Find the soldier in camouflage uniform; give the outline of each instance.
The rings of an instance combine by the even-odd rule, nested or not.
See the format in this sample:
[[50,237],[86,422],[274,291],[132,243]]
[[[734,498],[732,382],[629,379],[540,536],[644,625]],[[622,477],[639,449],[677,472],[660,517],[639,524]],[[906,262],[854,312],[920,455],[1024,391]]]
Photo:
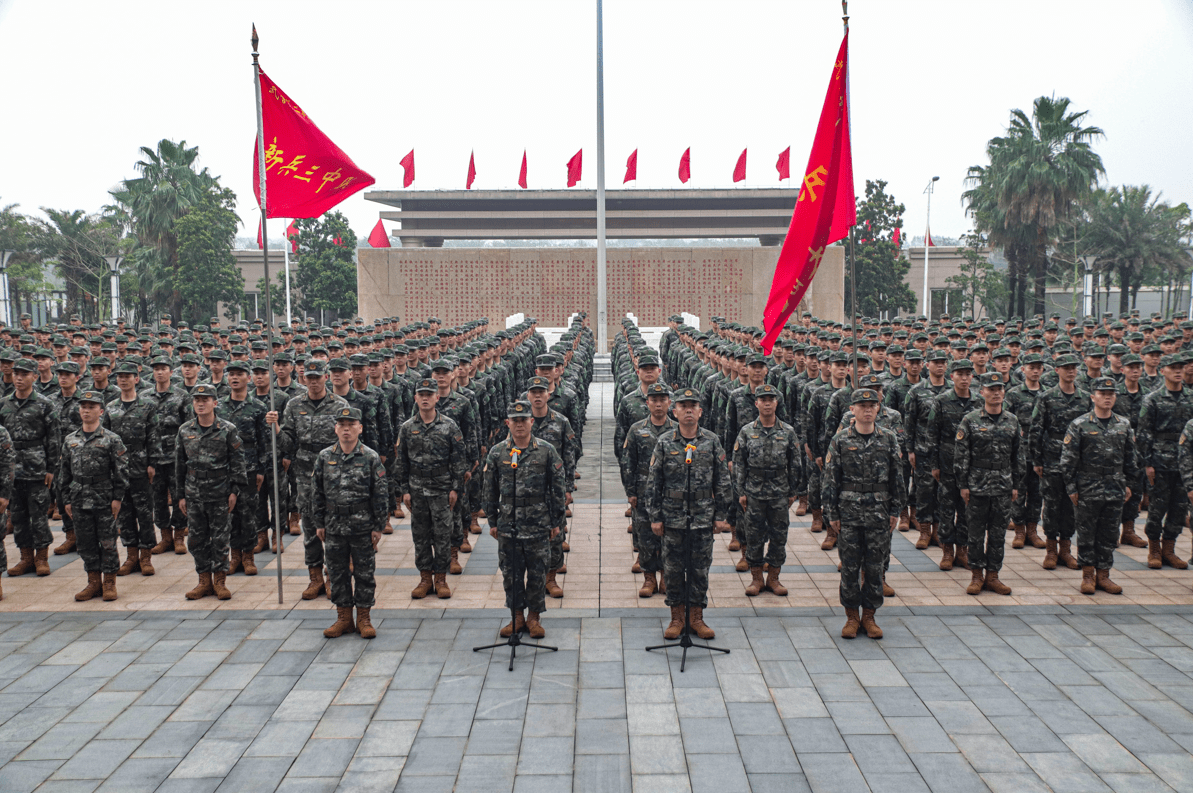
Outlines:
[[[490,449],[483,468],[482,506],[493,537],[498,541],[499,561],[508,608],[513,612],[513,620],[501,629],[501,636],[508,637],[524,628],[536,639],[546,636],[540,617],[545,608],[546,577],[550,568],[551,540],[564,522],[566,488],[572,482],[564,461],[552,444],[532,434],[532,404],[516,400],[509,406],[507,422],[508,436]],[[513,559],[515,555],[521,559],[520,571]]]
[[[359,407],[342,407],[336,417],[337,443],[319,452],[314,466],[312,486],[312,512],[319,540],[323,542],[328,569],[329,596],[337,611],[337,621],[323,632],[326,638],[336,638],[345,633],[359,632],[362,638],[374,638],[377,632],[371,623],[370,612],[375,603],[375,553],[381,537],[380,527],[388,521],[388,481],[379,454],[359,441],[363,429]],[[353,606],[357,609],[355,623],[353,619]]]
[[[551,444],[560,455],[564,463],[566,503],[570,503],[575,486],[574,475],[579,445],[570,422],[566,417],[548,406],[550,380],[536,376],[529,381],[527,390],[533,418],[532,435]],[[564,558],[564,544],[566,540],[566,521],[559,526],[559,531],[551,533],[551,556],[545,583],[547,593],[553,598],[562,598],[564,594],[556,579],[557,575],[567,573]]]
[[634,572],[643,572],[644,580],[638,596],[645,598],[652,596],[656,591],[666,594],[665,578],[662,574],[662,540],[651,531],[646,495],[650,460],[659,436],[677,427],[676,422],[668,416],[671,405],[671,393],[664,384],[655,382],[646,388],[647,406],[651,415],[631,425],[622,446],[619,462],[622,484],[633,510],[632,520],[638,552]]
[[838,553],[841,560],[840,599],[848,620],[840,633],[843,638],[855,638],[861,626],[873,640],[884,635],[875,621],[875,612],[883,603],[882,583],[885,563],[890,550],[891,533],[895,530],[907,491],[903,479],[898,439],[893,433],[875,425],[880,398],[876,389],[858,388],[851,394],[851,410],[856,418],[852,426],[836,434],[828,444],[822,481],[822,502],[826,519],[838,532]]
[[210,384],[198,384],[191,393],[195,418],[187,421],[180,427],[175,450],[175,470],[182,495],[178,507],[188,516],[189,542],[199,580],[198,585],[184,596],[190,601],[214,594],[222,601],[232,597],[225,584],[227,571],[230,524],[229,517],[241,493],[249,487],[239,433],[234,425],[217,417],[215,411],[217,389]]
[[120,496],[127,486],[128,455],[119,435],[102,427],[103,397],[98,391],[87,391],[78,396],[81,415],[79,428],[67,434],[62,449],[60,486],[64,501],[64,513],[73,519],[78,550],[87,576],[87,586],[75,595],[75,601],[87,601],[102,593],[103,600],[110,601],[118,598],[115,583],[118,562],[116,521],[122,507]]
[[155,471],[152,486],[154,520],[162,536],[161,542],[152,548],[152,554],[160,554],[172,550],[177,554],[185,554],[186,519],[176,505],[182,495],[174,471],[175,445],[179,428],[192,417],[190,395],[172,382],[172,364],[169,358],[159,355],[152,360],[153,386],[142,393],[155,404],[155,434],[158,442],[151,450],[149,461]]
[[[622,396],[616,408],[616,424],[614,440],[614,450],[619,459],[630,426],[648,417],[649,413],[647,403],[646,388],[660,380],[661,370],[659,359],[652,351],[647,351],[639,355],[637,365],[638,388]],[[627,507],[625,515],[632,518],[633,506]]]
[[[13,496],[16,461],[16,452],[11,437],[6,429],[0,426],[0,517],[6,512],[12,500]],[[7,554],[2,537],[0,537],[0,569],[7,568]],[[3,523],[0,523],[0,534],[4,534]],[[0,600],[3,600],[3,591],[0,585]]]
[[1091,596],[1099,588],[1111,594],[1121,594],[1123,588],[1109,578],[1117,542],[1123,502],[1131,496],[1130,484],[1138,480],[1138,466],[1135,453],[1134,434],[1128,419],[1112,413],[1118,385],[1111,376],[1090,380],[1094,410],[1075,419],[1070,425],[1063,441],[1061,465],[1067,489],[1076,511],[1078,557],[1083,573],[1081,592]]
[[240,436],[249,486],[241,494],[231,515],[229,576],[241,570],[249,577],[257,574],[254,555],[258,540],[258,514],[261,489],[265,480],[264,471],[269,459],[269,439],[265,416],[268,411],[268,406],[249,393],[250,363],[244,360],[234,360],[227,366],[226,375],[229,385],[229,393],[217,401],[216,416],[235,425]]
[[1003,408],[1007,378],[1005,374],[995,371],[981,375],[980,392],[984,405],[966,415],[958,426],[955,447],[955,474],[961,497],[966,506],[968,529],[968,560],[973,574],[966,593],[977,596],[984,589],[1000,595],[1009,595],[1012,589],[998,580],[1005,553],[1005,537],[1014,500],[1026,469],[1026,442],[1017,417]]
[[981,407],[983,398],[972,391],[973,365],[967,358],[951,362],[949,369],[953,387],[939,395],[934,401],[925,428],[927,441],[923,445],[929,457],[932,475],[940,484],[935,514],[942,554],[939,566],[941,570],[951,570],[955,563],[962,567],[968,567],[968,524],[965,506],[956,477],[955,458],[956,433],[961,421],[968,413]]
[[727,530],[726,518],[733,492],[725,453],[719,441],[711,431],[699,427],[701,393],[686,387],[674,395],[676,428],[660,435],[651,459],[647,485],[647,511],[653,533],[663,539],[663,557],[667,604],[671,610],[671,620],[664,632],[665,639],[677,639],[685,625],[685,603],[689,604],[687,616],[691,628],[701,639],[713,639],[716,633],[703,621],[703,610],[707,604],[708,574],[712,559],[714,529]]
[[147,576],[153,575],[152,550],[157,543],[152,510],[151,481],[155,473],[150,462],[155,453],[158,441],[155,425],[156,404],[151,398],[138,394],[139,370],[134,362],[120,362],[114,369],[120,393],[119,397],[106,404],[102,420],[103,425],[117,434],[127,450],[127,486],[121,498],[123,506],[116,520],[121,539],[126,549],[127,558],[117,571],[119,577],[138,571]]
[[[290,492],[285,470],[279,460],[277,467],[279,484],[276,501],[273,481],[272,446],[267,423],[262,447],[265,458],[262,471],[264,477],[261,489],[258,494],[255,520],[257,531],[257,540],[253,550],[254,555],[272,547],[273,553],[277,552],[276,544],[271,542],[271,535],[274,525],[271,515],[277,515],[281,526],[285,526],[285,517],[289,512]],[[257,359],[252,362],[252,373],[253,387],[250,392],[264,407],[267,414],[270,406],[270,375],[268,359]],[[283,415],[290,396],[286,390],[276,386],[273,390],[273,406],[278,413]],[[280,507],[275,501],[281,502]]]
[[[1140,381],[1143,371],[1142,358],[1136,354],[1130,353],[1122,356],[1123,379],[1117,383],[1116,397],[1113,409],[1114,413],[1128,419],[1133,431],[1137,431],[1143,399],[1147,393]],[[1139,475],[1136,479],[1129,482],[1130,495],[1123,504],[1122,515],[1122,533],[1118,543],[1135,547],[1146,547],[1148,542],[1134,531],[1134,524],[1141,511],[1141,500],[1146,491],[1146,479],[1141,467],[1137,466],[1140,470]]]
[[927,430],[928,419],[936,398],[950,389],[951,384],[946,375],[947,353],[933,349],[925,355],[927,374],[918,384],[908,390],[901,410],[909,449],[909,461],[911,465],[916,518],[919,525],[920,534],[914,546],[921,551],[931,544],[939,544],[938,521],[939,484],[932,474],[932,451]]
[[35,391],[36,365],[31,359],[23,358],[13,364],[14,392],[0,401],[0,424],[10,433],[16,453],[16,469],[13,496],[10,507],[15,543],[21,555],[20,561],[8,570],[9,576],[19,576],[35,570],[38,576],[49,576],[48,549],[52,539],[48,523],[49,488],[58,469],[61,446],[59,426],[53,401]]
[[[799,491],[801,456],[795,430],[791,425],[778,419],[779,392],[772,384],[757,386],[752,395],[759,417],[740,428],[733,447],[733,474],[747,532],[745,538],[745,553],[751,574],[751,582],[745,590],[748,596],[757,596],[764,589],[784,597],[788,591],[778,579],[785,560],[789,518],[788,511]],[[768,566],[766,581],[762,577],[764,561]]]
[[1183,361],[1180,356],[1170,356],[1162,360],[1161,370],[1165,383],[1144,397],[1140,413],[1138,433],[1138,447],[1149,485],[1149,506],[1146,527],[1148,542],[1148,566],[1157,570],[1165,563],[1177,569],[1185,569],[1189,565],[1175,554],[1175,540],[1182,532],[1189,507],[1180,478],[1177,442],[1186,423],[1193,418],[1193,388],[1185,389],[1182,383]]
[[[1011,522],[1015,532],[1011,548],[1019,549],[1028,544],[1037,549],[1046,547],[1046,541],[1038,536],[1037,528],[1042,506],[1041,480],[1032,467],[1028,465],[1012,507]],[[1031,457],[1029,452],[1031,422],[1037,399],[1045,392],[1039,381],[1043,370],[1043,360],[1039,353],[1028,353],[1021,361],[1022,382],[1006,389],[1005,408],[1015,415],[1024,434],[1024,447],[1027,458]]]
[[[809,507],[813,516],[811,531],[815,533],[825,529],[821,500],[825,448],[823,444],[833,435],[824,431],[823,424],[828,404],[836,392],[845,386],[848,373],[848,356],[842,352],[832,353],[829,359],[830,380],[824,385],[809,389],[805,402],[803,419],[805,440],[809,457],[813,464],[812,479],[809,485]],[[830,531],[822,546],[834,547],[836,541],[836,534]]]
[[433,379],[421,379],[415,386],[416,412],[399,430],[395,453],[395,485],[411,515],[411,531],[416,553],[415,562],[420,574],[420,582],[412,592],[412,598],[422,599],[433,589],[440,599],[451,598],[451,592],[446,582],[452,533],[452,513],[464,484],[467,471],[467,446],[461,429],[451,418],[437,410],[439,386]]
[[455,387],[455,374],[456,362],[453,356],[444,356],[432,364],[432,377],[437,384],[439,397],[435,409],[457,425],[464,439],[464,458],[466,467],[457,498],[452,505],[452,531],[450,541],[452,554],[448,562],[449,573],[456,575],[463,573],[458,558],[468,533],[471,520],[471,509],[467,504],[467,488],[474,474],[479,471],[480,453],[480,424],[475,402]]
[[[80,368],[77,362],[67,360],[57,365],[56,369],[60,388],[53,398],[57,409],[60,425],[60,434],[64,436],[78,429],[82,425],[79,410],[79,399],[82,393],[77,387]],[[73,520],[64,509],[64,494],[60,482],[56,482],[53,491],[62,520],[65,538],[63,543],[54,549],[54,555],[64,555],[75,550],[76,542]]]

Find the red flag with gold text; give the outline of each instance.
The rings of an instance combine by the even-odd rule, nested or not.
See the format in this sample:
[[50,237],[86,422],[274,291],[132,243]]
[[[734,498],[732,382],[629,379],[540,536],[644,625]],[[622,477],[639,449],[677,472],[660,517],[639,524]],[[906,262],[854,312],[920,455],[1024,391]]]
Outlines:
[[[318,217],[353,194],[375,183],[375,179],[361,169],[317,127],[307,114],[262,71],[260,75],[265,154],[267,201],[267,217],[306,218]],[[253,161],[253,191],[260,206],[258,149],[255,141]]]
[[848,33],[846,33],[837,54],[813,144],[790,225],[781,250],[764,314],[765,335],[762,341],[764,352],[770,353],[787,320],[797,307],[812,282],[828,245],[844,238],[856,220],[856,210],[851,156],[848,95]]

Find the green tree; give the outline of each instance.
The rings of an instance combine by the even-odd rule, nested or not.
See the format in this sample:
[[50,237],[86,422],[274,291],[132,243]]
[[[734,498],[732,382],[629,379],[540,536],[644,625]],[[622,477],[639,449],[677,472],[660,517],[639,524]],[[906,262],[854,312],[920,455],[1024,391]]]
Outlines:
[[[886,182],[881,180],[866,180],[864,200],[857,200],[857,225],[855,230],[854,259],[856,268],[857,310],[863,316],[877,316],[885,312],[892,317],[901,309],[915,309],[916,295],[904,281],[911,264],[892,240],[893,231],[901,226],[905,207],[885,192]],[[850,278],[848,256],[846,262],[846,284]]]
[[[1093,151],[1092,141],[1104,134],[1097,126],[1082,127],[1087,112],[1069,112],[1070,99],[1041,96],[1034,101],[1031,119],[1021,110],[1013,109],[1007,135],[991,139],[987,146],[988,165],[970,167],[967,180],[972,187],[962,195],[978,231],[987,234],[992,245],[1003,248],[1008,261],[1013,314],[1043,313],[1049,246],[1053,245],[1064,224],[1104,172],[1101,158]],[[1035,286],[1032,310],[1028,311],[1026,293],[1029,281]]]
[[33,242],[35,248],[44,259],[56,266],[66,288],[66,312],[81,314],[94,323],[109,313],[100,297],[102,278],[105,287],[108,280],[108,269],[104,257],[118,253],[121,249],[117,230],[100,214],[89,214],[82,210],[59,210],[41,207],[49,221],[36,221]]
[[292,271],[292,287],[302,295],[295,311],[313,315],[319,311],[330,311],[341,317],[355,314],[357,305],[357,276],[355,258],[357,238],[350,228],[346,218],[341,212],[333,211],[314,219],[300,219],[296,221],[299,248],[296,270]]
[[978,307],[990,318],[1005,318],[1005,307],[1007,295],[1007,283],[987,257],[987,242],[980,234],[970,233],[962,236],[962,245],[957,251],[963,258],[959,274],[947,277],[945,284],[961,291],[963,302],[961,314],[972,315],[976,318],[981,316]]
[[[275,317],[284,317],[286,313],[285,282],[285,275],[284,266],[279,266],[275,273],[275,282],[272,286],[270,293],[271,309]],[[299,314],[300,297],[293,288],[294,276],[292,272],[291,306],[295,317]],[[265,289],[265,280],[263,276],[257,282],[256,287],[259,294],[264,295]],[[260,310],[264,312],[264,301],[260,305]]]
[[28,217],[16,211],[18,204],[0,207],[0,249],[13,252],[8,264],[9,287],[14,321],[19,314],[18,306],[22,303],[21,296],[28,298],[47,293],[50,287],[44,276],[44,262],[36,247],[37,228]]
[[237,196],[229,189],[212,189],[185,215],[175,222],[174,231],[178,245],[178,280],[172,286],[172,291],[180,295],[182,302],[182,317],[194,324],[201,324],[216,311],[218,302],[226,303],[226,318],[233,319],[245,299],[242,275],[231,252],[233,240],[240,222],[234,211]]

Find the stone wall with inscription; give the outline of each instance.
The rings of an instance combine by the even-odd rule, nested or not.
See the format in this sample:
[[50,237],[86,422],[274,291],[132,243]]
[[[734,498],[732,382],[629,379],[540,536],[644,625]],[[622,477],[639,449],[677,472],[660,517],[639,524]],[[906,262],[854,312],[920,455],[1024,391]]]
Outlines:
[[[436,315],[448,324],[458,324],[484,316],[494,320],[522,311],[539,319],[543,325],[562,325],[573,311],[586,311],[596,320],[596,249],[590,248],[391,248],[358,250],[358,310],[364,319],[396,315],[408,322]],[[748,324],[760,325],[780,247],[716,248],[662,247],[654,248],[612,248],[607,251],[610,339],[621,317],[632,312],[643,325],[663,325],[670,314],[684,310],[705,319],[715,314]],[[802,306],[817,316],[844,321],[843,248],[830,247]]]

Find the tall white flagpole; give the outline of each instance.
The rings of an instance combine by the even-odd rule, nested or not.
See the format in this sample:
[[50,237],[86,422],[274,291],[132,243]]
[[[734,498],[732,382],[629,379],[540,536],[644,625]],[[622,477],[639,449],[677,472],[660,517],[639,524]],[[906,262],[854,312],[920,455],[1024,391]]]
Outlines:
[[597,189],[596,215],[597,235],[597,298],[598,340],[597,351],[603,353],[608,351],[608,331],[606,233],[604,139],[603,88],[603,5],[602,0],[596,0],[597,64]]

